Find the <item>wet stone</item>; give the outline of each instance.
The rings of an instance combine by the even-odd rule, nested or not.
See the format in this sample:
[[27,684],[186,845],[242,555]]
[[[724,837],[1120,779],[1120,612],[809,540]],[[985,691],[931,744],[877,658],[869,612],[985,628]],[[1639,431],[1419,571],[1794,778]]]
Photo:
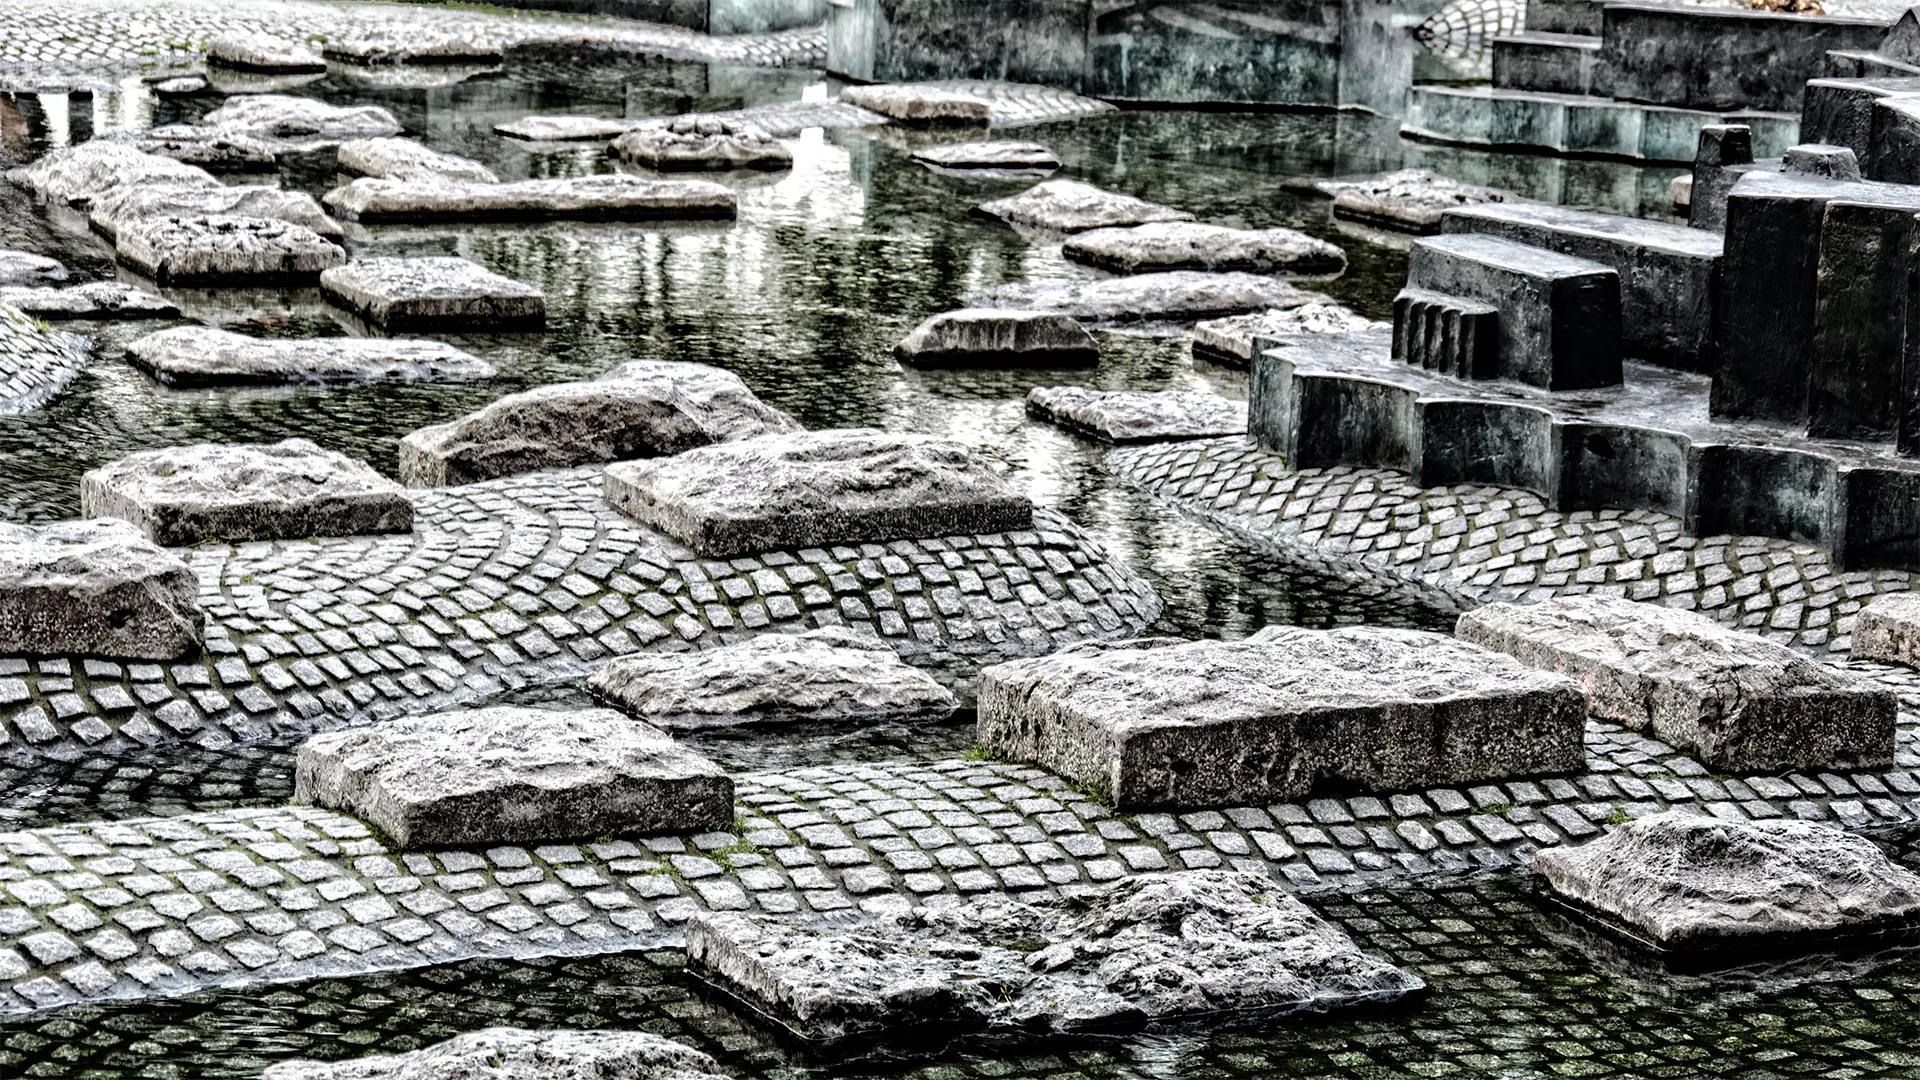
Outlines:
[[510,183],[459,183],[437,180],[394,180],[361,178],[328,192],[323,201],[340,218],[367,223],[389,221],[582,219],[593,220],[722,219],[734,217],[738,209],[731,189],[706,180],[655,180],[621,174],[601,174],[587,176],[529,180]]
[[346,263],[346,251],[306,227],[277,219],[216,215],[188,217],[170,215],[137,219],[120,227],[115,249],[121,262],[157,281],[181,285],[240,282],[313,280],[323,271]]
[[1062,251],[1068,259],[1120,274],[1181,270],[1240,271],[1310,275],[1337,274],[1345,270],[1347,257],[1339,247],[1289,228],[1246,230],[1185,221],[1151,223],[1125,228],[1100,228],[1079,233],[1066,240]]
[[155,543],[176,548],[214,540],[230,541],[411,532],[415,508],[401,487],[362,462],[300,438],[272,444],[207,444],[140,451],[82,475],[82,513],[89,518],[115,518],[131,522]]
[[338,238],[344,233],[339,222],[330,217],[313,197],[307,193],[259,185],[194,187],[164,185],[156,187],[131,187],[113,192],[94,200],[89,209],[89,225],[110,240],[116,239],[120,227],[145,218],[173,216],[187,217],[222,215],[283,220],[306,228],[323,237]]
[[1245,433],[1247,426],[1247,406],[1204,391],[1103,391],[1071,386],[1035,388],[1026,396],[1027,413],[1115,444],[1226,436]]
[[150,89],[157,95],[179,97],[190,96],[206,91],[208,84],[206,80],[197,76],[183,76],[164,80],[151,84]]
[[1050,180],[1039,184],[1020,195],[981,204],[979,210],[1013,224],[1071,233],[1094,229],[1131,226],[1155,222],[1192,221],[1192,214],[1130,196],[1109,192],[1083,182],[1067,180]]
[[56,259],[28,252],[12,250],[0,250],[0,286],[32,286],[53,285],[66,281],[68,277],[65,267]]
[[12,170],[6,175],[10,181],[29,189],[43,200],[82,206],[114,191],[168,187],[216,187],[219,181],[202,168],[159,155],[145,153],[130,143],[111,139],[98,139],[50,151],[25,167]]
[[541,326],[545,320],[545,301],[540,292],[529,285],[495,274],[468,260],[449,256],[362,259],[321,273],[320,284],[328,298],[377,325],[389,329],[444,326],[466,329],[481,326],[507,328]]
[[764,129],[748,121],[706,113],[641,122],[611,142],[608,153],[622,160],[656,170],[721,170],[743,168],[775,170],[792,167],[792,154]]
[[895,355],[905,363],[926,367],[1060,367],[1097,365],[1101,354],[1091,334],[1070,315],[1050,312],[984,308],[968,308],[935,315],[922,323],[895,347]]
[[244,70],[274,73],[305,73],[326,71],[326,63],[320,55],[302,42],[263,33],[228,32],[216,35],[207,41],[206,52],[210,62]]
[[198,603],[199,580],[181,559],[146,540],[136,528],[123,521],[95,520],[32,526],[0,524],[0,655],[74,655],[167,661],[194,653],[203,641],[204,621]]
[[88,340],[81,336],[53,331],[18,309],[0,304],[0,414],[12,414],[34,408],[50,399],[83,367],[89,355]]
[[1199,322],[1192,330],[1195,351],[1206,358],[1241,367],[1251,366],[1256,338],[1301,333],[1347,333],[1378,329],[1384,325],[1362,317],[1344,305],[1314,293],[1301,292],[1290,306]]
[[849,86],[838,95],[841,101],[903,123],[986,125],[993,114],[990,101],[971,94],[933,86],[913,84]]
[[336,162],[341,172],[370,178],[410,181],[442,181],[464,183],[496,183],[499,179],[492,171],[475,161],[454,155],[437,152],[409,139],[383,137],[351,140],[340,144]]
[[438,341],[388,338],[255,338],[212,327],[195,325],[170,328],[137,339],[126,347],[129,361],[161,383],[172,386],[200,386],[250,384],[295,384],[312,385],[466,381],[490,377],[494,373],[492,364]]
[[368,25],[328,40],[322,49],[327,58],[367,65],[406,64],[469,64],[494,62],[503,58],[499,44],[474,35],[451,29],[419,26],[391,27]]
[[402,718],[366,728],[321,734],[300,745],[296,760],[296,800],[343,811],[375,824],[401,848],[465,847],[556,840],[582,840],[617,832],[645,834],[704,832],[729,828],[733,815],[733,784],[718,766],[652,727],[609,709],[548,710],[502,706]]
[[280,139],[302,141],[325,141],[398,134],[402,129],[390,112],[377,106],[336,106],[315,99],[273,94],[249,94],[232,97],[202,118],[202,126]]
[[458,420],[413,431],[399,442],[399,475],[408,486],[427,487],[466,483],[540,469],[677,454],[696,447],[767,433],[800,430],[793,418],[761,402],[736,374],[705,365],[670,361],[632,361],[594,380],[545,386],[506,396]]
[[1508,192],[1466,183],[1424,169],[1406,169],[1368,180],[1350,181],[1321,181],[1314,186],[1334,198],[1333,209],[1335,216],[1396,229],[1426,233],[1439,232],[1441,219],[1448,210],[1488,202],[1504,202],[1515,198]]
[[0,305],[14,308],[28,315],[46,319],[170,319],[180,316],[180,308],[163,298],[118,282],[91,282],[85,284],[61,287],[33,286],[0,287]]
[[491,1080],[727,1080],[712,1057],[682,1043],[647,1032],[602,1030],[560,1031],[494,1027],[462,1034],[427,1048],[398,1054],[371,1056],[339,1062],[290,1061],[268,1067],[261,1080],[478,1080],[481,1076]]
[[1041,143],[1013,140],[994,140],[926,147],[914,150],[912,156],[914,160],[943,169],[956,170],[987,170],[1013,172],[1055,170],[1062,164],[1052,151]]
[[649,722],[670,729],[807,721],[837,723],[946,719],[958,706],[953,694],[932,678],[901,660],[890,646],[879,640],[835,626],[796,634],[765,633],[689,657],[676,654],[641,654],[615,659],[590,678],[589,687],[599,698]]
[[992,287],[968,299],[969,307],[1018,309],[1061,312],[1094,323],[1189,321],[1295,305],[1304,296],[1313,296],[1282,280],[1253,274],[1172,271],[1085,282],[1020,282]]
[[961,443],[925,436],[856,428],[768,435],[691,450],[673,457],[613,464],[605,470],[605,498],[612,508],[675,538],[707,558],[730,558],[773,550],[1003,532],[1031,526],[1032,503],[1012,491],[982,456]]
[[557,116],[529,116],[496,125],[494,130],[501,134],[531,142],[604,141],[613,140],[644,121],[628,118],[610,118],[587,116],[561,115]]
[[262,140],[246,135],[228,133],[186,125],[169,125],[150,129],[132,142],[144,153],[162,156],[211,170],[234,172],[272,172],[277,166],[276,147]]

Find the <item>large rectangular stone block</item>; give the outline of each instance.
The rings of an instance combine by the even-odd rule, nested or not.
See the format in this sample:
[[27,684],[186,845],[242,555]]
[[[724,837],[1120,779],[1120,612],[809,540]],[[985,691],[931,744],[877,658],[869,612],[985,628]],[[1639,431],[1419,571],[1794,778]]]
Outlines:
[[1884,439],[1893,437],[1900,425],[1909,282],[1916,242],[1915,213],[1912,208],[1835,200],[1825,205],[1815,281],[1814,325],[1808,363],[1808,434],[1817,438]]
[[1832,49],[1875,49],[1885,35],[1886,24],[1876,20],[1659,4],[1608,3],[1603,13],[1603,59],[1613,96],[1625,100],[1677,107],[1713,110],[1753,109],[1799,111],[1806,81],[1825,74],[1825,54]]
[[181,558],[151,543],[130,524],[114,519],[31,526],[0,524],[0,655],[72,655],[168,661],[196,652],[205,638],[205,621],[198,604],[199,579]]
[[1585,700],[1571,679],[1532,670],[1496,653],[1434,633],[1366,627],[1324,631],[1271,627],[1241,642],[1154,640],[1074,646],[1050,656],[996,665],[984,671],[978,697],[980,739],[1012,758],[1034,762],[1075,780],[1104,786],[1121,809],[1245,805],[1300,798],[1318,790],[1388,791],[1473,783],[1504,777],[1584,770]]
[[1595,69],[1601,48],[1599,38],[1586,35],[1542,32],[1529,29],[1526,33],[1495,38],[1492,44],[1492,84],[1497,88],[1549,93],[1588,95],[1594,92]]
[[1496,237],[1465,234],[1446,234],[1416,242],[1410,258],[1407,287],[1483,302],[1499,309],[1500,345],[1497,374],[1546,389],[1567,390],[1617,385],[1621,382],[1620,330],[1621,324],[1620,275],[1609,266]]
[[1730,628],[1703,614],[1621,599],[1574,595],[1528,605],[1494,604],[1461,615],[1456,632],[1465,640],[1509,654],[1531,666],[1572,676],[1586,689],[1592,712],[1694,752],[1710,767],[1725,771],[1869,768],[1891,764],[1898,704],[1894,693],[1759,636]]
[[[1802,142],[1851,147],[1864,166],[1870,161],[1874,106],[1879,100],[1895,95],[1920,94],[1920,78],[1819,78],[1807,82],[1801,113],[1800,138]],[[1868,171],[1868,179],[1883,179]]]

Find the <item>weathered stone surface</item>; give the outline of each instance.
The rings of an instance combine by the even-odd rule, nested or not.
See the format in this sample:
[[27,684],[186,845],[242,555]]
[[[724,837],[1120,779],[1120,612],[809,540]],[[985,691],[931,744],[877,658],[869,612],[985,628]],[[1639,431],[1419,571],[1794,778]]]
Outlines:
[[1738,631],[1700,613],[1619,598],[1570,595],[1528,605],[1492,604],[1461,615],[1456,632],[1461,639],[1512,655],[1527,665],[1573,676],[1588,693],[1591,712],[1638,730],[1649,730],[1670,745],[1691,749],[1711,768],[1733,772],[1864,768],[1892,764],[1898,703],[1894,693],[1755,634]]
[[33,286],[50,285],[66,281],[68,274],[63,264],[55,259],[28,252],[13,250],[0,250],[0,286]]
[[88,218],[92,229],[115,241],[120,228],[129,222],[150,217],[221,215],[277,219],[304,227],[323,237],[338,238],[344,234],[340,223],[328,215],[309,193],[257,185],[197,187],[166,186],[132,187],[118,190],[92,201]]
[[1030,527],[1033,505],[1012,491],[982,457],[961,443],[921,435],[888,433],[865,428],[767,435],[700,448],[671,457],[609,465],[605,472],[605,498],[612,507],[685,543],[706,558],[730,558],[770,550],[1002,532]]
[[213,327],[196,325],[169,328],[141,337],[127,346],[127,359],[164,385],[185,387],[244,384],[358,384],[463,381],[491,377],[495,371],[490,363],[438,341],[386,338],[255,338]]
[[1500,654],[1429,632],[1365,627],[1321,631],[1271,626],[1240,642],[1157,639],[1073,646],[1046,657],[1012,661],[984,670],[978,696],[980,739],[1002,753],[1105,788],[1120,808],[1246,805],[1297,798],[1322,789],[1389,791],[1473,783],[1510,776],[1584,770],[1585,701],[1576,683],[1563,676],[1532,670]]
[[314,279],[324,270],[345,264],[346,251],[303,226],[276,219],[224,215],[188,216],[143,217],[119,227],[115,245],[119,260],[160,283],[185,284],[301,280]]
[[151,129],[131,141],[141,152],[164,157],[212,170],[251,172],[271,172],[277,165],[276,148],[267,142],[250,136],[187,125],[176,124]]
[[399,442],[399,475],[409,486],[426,487],[466,483],[540,469],[677,454],[696,447],[768,433],[800,430],[800,425],[784,413],[762,403],[734,373],[705,365],[667,361],[632,361],[590,381],[549,385],[506,396],[458,420],[413,431]]
[[838,96],[841,101],[905,123],[986,125],[991,115],[991,103],[984,98],[958,91],[916,84],[847,86]]
[[1186,321],[1291,306],[1313,295],[1275,278],[1252,274],[1173,271],[1086,282],[1011,283],[990,288],[968,299],[968,307],[1018,309],[1060,312],[1089,322]]
[[1011,223],[1071,233],[1093,229],[1130,226],[1158,222],[1192,221],[1192,214],[1129,196],[1105,191],[1092,185],[1073,180],[1048,180],[1018,195],[981,204],[979,210]]
[[1382,325],[1358,315],[1344,305],[1313,293],[1301,292],[1290,306],[1199,322],[1193,328],[1194,347],[1214,357],[1243,366],[1251,364],[1255,338],[1300,333],[1346,333],[1377,329]]
[[55,332],[18,309],[0,304],[0,415],[19,413],[42,404],[63,388],[85,364],[89,355],[88,339],[79,335]]
[[150,293],[116,282],[92,282],[79,285],[61,287],[41,286],[0,287],[0,305],[10,306],[30,315],[47,319],[97,319],[176,318],[181,313],[176,305]]
[[1388,227],[1426,233],[1437,232],[1445,212],[1464,206],[1513,200],[1511,193],[1492,188],[1465,183],[1423,169],[1406,169],[1364,181],[1320,181],[1314,186],[1334,198],[1333,212],[1337,216]]
[[502,183],[463,183],[362,178],[329,192],[323,200],[337,217],[364,222],[442,220],[618,219],[627,220],[732,218],[736,213],[736,201],[731,189],[707,180],[658,180],[620,174],[603,174]]
[[1193,222],[1157,222],[1132,227],[1095,229],[1072,236],[1064,244],[1063,253],[1068,259],[1122,274],[1176,270],[1241,271],[1300,274],[1337,274],[1346,268],[1345,254],[1339,247],[1288,228],[1244,230]]
[[229,98],[221,107],[206,114],[201,121],[203,126],[281,139],[321,141],[393,135],[403,130],[389,111],[377,106],[336,106],[314,99],[274,94],[251,94]]
[[781,169],[792,166],[793,154],[760,126],[741,119],[714,115],[687,115],[642,122],[612,141],[608,153],[623,160],[657,170],[722,170],[738,168]]
[[1920,917],[1920,876],[1891,861],[1872,841],[1827,824],[1794,820],[1729,820],[1674,809],[1615,826],[1604,837],[1582,846],[1542,849],[1532,867],[1556,895],[1658,948],[1679,950],[1758,945],[1880,929]]
[[9,655],[78,655],[167,661],[194,653],[204,639],[204,619],[198,605],[198,579],[184,561],[146,540],[133,526],[121,521],[101,520],[24,526],[0,523],[0,652]]
[[10,170],[8,179],[31,190],[43,200],[81,206],[117,190],[148,189],[160,187],[218,187],[218,181],[202,168],[159,155],[145,153],[129,143],[119,140],[97,139],[48,152],[26,167]]
[[574,115],[530,116],[495,125],[494,131],[521,140],[540,142],[559,141],[607,141],[618,137],[644,121],[631,118],[609,118]]
[[896,346],[895,354],[900,360],[920,366],[1089,366],[1099,363],[1099,348],[1090,334],[1070,315],[1051,312],[982,308],[966,308],[933,316],[921,324]]
[[321,288],[328,298],[386,329],[419,326],[492,327],[538,326],[545,323],[545,297],[535,288],[493,273],[466,259],[448,256],[364,259],[321,273]]
[[466,1033],[417,1051],[326,1063],[301,1060],[271,1065],[261,1080],[569,1080],[727,1080],[712,1057],[676,1041],[645,1032],[601,1030],[536,1031],[502,1026]]
[[816,1039],[879,1034],[930,1024],[1066,1033],[1257,1010],[1318,1012],[1400,998],[1425,986],[1417,977],[1360,951],[1346,934],[1262,875],[1212,870],[1134,877],[1065,897],[1044,897],[1025,903],[1000,896],[894,914],[851,928],[822,927],[738,912],[699,914],[687,926],[688,964],[802,1036]]
[[608,703],[664,728],[697,728],[755,723],[942,720],[958,708],[954,695],[938,682],[905,662],[883,641],[839,627],[825,627],[798,634],[762,633],[739,642],[694,654],[639,653],[615,659],[589,678],[589,688]]
[[498,183],[498,177],[490,169],[470,159],[434,151],[411,140],[399,138],[372,138],[351,140],[340,144],[336,163],[342,172],[371,178],[411,181],[443,181],[463,183]]
[[911,157],[916,161],[946,169],[961,170],[1049,171],[1059,167],[1061,163],[1051,150],[1040,143],[1014,140],[996,140],[926,147],[914,150]]
[[1030,389],[1026,401],[1027,413],[1116,444],[1240,435],[1247,431],[1247,406],[1203,391],[1105,391],[1069,386]]
[[155,94],[165,96],[189,96],[205,91],[208,85],[206,79],[196,76],[184,76],[165,80],[151,84],[150,88]]
[[207,41],[206,50],[210,62],[246,70],[277,73],[325,72],[326,64],[321,55],[302,42],[263,33],[228,32],[213,36]]
[[326,57],[358,64],[469,64],[499,61],[503,54],[498,44],[477,35],[454,30],[413,24],[384,26],[373,24],[354,28],[353,32],[328,39],[322,49]]
[[1875,598],[1857,615],[1853,629],[1850,655],[1857,659],[1883,661],[1920,669],[1920,593],[1888,593]]
[[404,489],[359,460],[320,447],[306,439],[289,439],[273,444],[206,444],[139,451],[81,476],[81,512],[88,518],[117,518],[131,523],[153,542],[172,548],[214,540],[238,541],[411,532],[414,508]]
[[725,830],[732,822],[733,784],[717,765],[648,725],[608,709],[549,710],[500,706],[409,717],[365,728],[321,734],[300,745],[296,758],[295,796],[298,801],[342,810],[376,825],[401,848],[464,846],[591,838],[612,833],[647,834]]

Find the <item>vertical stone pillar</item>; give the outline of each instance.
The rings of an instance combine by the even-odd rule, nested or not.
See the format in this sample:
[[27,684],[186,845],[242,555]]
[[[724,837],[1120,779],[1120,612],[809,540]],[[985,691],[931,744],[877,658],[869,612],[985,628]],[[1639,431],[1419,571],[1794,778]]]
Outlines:
[[1882,439],[1893,437],[1899,428],[1903,394],[1903,355],[1906,348],[1907,296],[1915,220],[1913,209],[1839,200],[1829,202],[1824,211],[1815,284],[1815,319],[1809,359],[1808,434],[1817,438]]

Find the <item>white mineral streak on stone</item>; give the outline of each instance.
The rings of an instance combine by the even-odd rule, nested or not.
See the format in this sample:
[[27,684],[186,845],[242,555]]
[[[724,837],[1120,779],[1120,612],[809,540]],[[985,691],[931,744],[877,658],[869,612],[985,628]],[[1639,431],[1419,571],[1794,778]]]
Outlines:
[[449,256],[362,259],[321,273],[321,289],[328,298],[382,327],[431,326],[523,326],[544,324],[545,298],[532,286],[495,274],[466,259]]
[[470,31],[410,25],[406,26],[365,26],[328,40],[322,48],[327,57],[359,64],[468,64],[497,61],[504,56],[498,43]]
[[85,364],[89,355],[89,340],[83,336],[52,331],[19,309],[0,303],[0,415],[20,413],[41,405],[62,389]]
[[997,140],[927,147],[914,150],[912,156],[915,160],[952,170],[1050,170],[1058,168],[1061,163],[1046,146],[1031,141]]
[[769,133],[751,122],[724,116],[705,114],[644,121],[613,140],[608,152],[623,160],[657,170],[720,170],[740,168],[781,169],[792,166],[792,154]]
[[1654,945],[1674,949],[1765,944],[1768,940],[1872,930],[1920,917],[1920,876],[1891,861],[1872,841],[1827,824],[1786,819],[1726,820],[1684,810],[1671,810],[1615,826],[1602,838],[1581,846],[1541,849],[1532,865],[1555,894]]
[[1322,275],[1342,273],[1346,266],[1345,254],[1339,247],[1289,228],[1246,230],[1185,221],[1157,222],[1130,227],[1091,229],[1068,238],[1062,252],[1069,259],[1120,274],[1178,270],[1231,271]]
[[495,1027],[467,1033],[420,1050],[326,1063],[301,1060],[273,1064],[262,1075],[262,1080],[729,1080],[711,1057],[681,1043],[645,1032],[600,1030],[535,1030]]
[[79,285],[59,287],[0,287],[0,305],[11,306],[29,315],[45,318],[101,319],[174,318],[181,314],[177,306],[157,296],[118,282],[92,282]]
[[157,331],[128,344],[128,359],[161,383],[172,386],[204,386],[254,383],[271,384],[358,384],[461,381],[491,377],[493,366],[463,351],[437,341],[387,338],[261,339],[207,326],[184,326]]
[[95,520],[32,526],[0,524],[0,655],[73,655],[170,661],[195,652],[204,639],[204,618],[198,606],[199,579],[180,558],[146,540],[135,527],[123,521]]
[[1307,293],[1283,280],[1246,273],[1208,273],[1192,271],[1170,271],[1086,282],[1013,283],[993,287],[968,299],[969,307],[1004,308],[1059,312],[1093,323],[1127,322],[1186,321],[1291,306],[1317,294]]
[[895,120],[911,123],[958,123],[986,125],[991,117],[991,104],[985,99],[966,93],[919,84],[850,86],[840,91],[839,100]]
[[1247,431],[1247,406],[1204,391],[1103,391],[1071,386],[1030,389],[1026,404],[1029,413],[1116,444],[1239,435]]
[[264,33],[228,32],[214,36],[206,43],[209,61],[247,70],[280,73],[325,72],[325,60],[305,43]]
[[1350,181],[1321,181],[1314,186],[1334,198],[1334,214],[1373,224],[1418,231],[1437,231],[1442,216],[1450,209],[1486,202],[1504,202],[1514,197],[1509,192],[1461,182],[1426,170],[1406,169],[1368,180]]
[[373,178],[412,181],[443,181],[469,183],[497,183],[498,176],[479,163],[459,156],[437,152],[409,139],[383,137],[347,141],[339,146],[337,163],[341,172]]
[[276,219],[224,215],[184,216],[144,217],[122,225],[117,231],[116,246],[119,261],[161,283],[183,284],[317,278],[321,271],[345,264],[346,251],[303,226]]
[[649,179],[621,174],[601,174],[578,177],[529,180],[510,183],[457,183],[446,181],[410,181],[361,178],[328,192],[323,201],[338,217],[365,222],[424,220],[621,219],[732,218],[738,210],[732,190],[707,180]]
[[256,94],[232,97],[202,118],[201,126],[287,140],[329,140],[393,135],[403,130],[390,112],[377,106],[335,106],[315,99],[272,94]]
[[1109,192],[1086,183],[1069,180],[1048,180],[1018,195],[981,204],[979,210],[1014,224],[1072,233],[1095,229],[1139,225],[1154,222],[1192,221],[1193,216],[1186,212],[1126,195]]
[[134,187],[118,190],[92,201],[88,220],[93,229],[113,241],[125,223],[148,217],[220,215],[277,219],[305,227],[322,236],[336,239],[344,234],[340,223],[328,215],[311,194],[258,185],[241,186],[218,185],[210,187],[163,186],[146,188]]
[[401,848],[469,847],[554,840],[582,840],[617,832],[649,834],[725,830],[733,820],[733,783],[715,763],[675,742],[659,730],[610,709],[549,710],[500,706],[409,717],[310,738],[296,752],[296,801],[341,810],[376,825]]
[[601,698],[642,719],[667,728],[697,728],[751,723],[844,722],[947,718],[958,706],[953,694],[929,676],[906,663],[885,642],[838,627],[825,627],[799,634],[766,633],[694,655],[643,653],[617,658],[591,677],[588,687]]
[[240,541],[411,532],[415,510],[404,489],[359,460],[322,448],[302,438],[271,444],[202,444],[136,452],[81,476],[81,511],[87,518],[116,518],[133,524],[150,540],[166,547],[188,546],[212,540]]
[[887,433],[867,428],[764,435],[687,451],[673,457],[617,463],[604,470],[605,496],[611,507],[677,539],[707,558],[730,558],[767,551],[914,538],[962,536],[1029,528],[1032,520],[1032,503],[1012,491],[985,459],[964,444],[923,435]]
[[1099,363],[1099,347],[1089,333],[1070,315],[1051,312],[1007,309],[969,308],[937,314],[922,323],[895,347],[895,355],[905,362],[927,366],[1089,366]]
[[1258,337],[1302,333],[1346,333],[1381,329],[1386,325],[1360,316],[1341,304],[1315,293],[1300,291],[1289,305],[1258,312],[1199,322],[1193,327],[1193,340],[1197,347],[1249,365],[1253,356],[1254,340]]
[[68,274],[62,263],[52,258],[28,252],[13,250],[0,250],[0,286],[39,286],[56,284],[67,280]]
[[81,206],[118,190],[150,189],[163,186],[218,188],[219,181],[202,168],[159,155],[145,153],[127,142],[113,139],[97,139],[48,152],[28,166],[9,171],[8,179],[35,192],[41,199]]

